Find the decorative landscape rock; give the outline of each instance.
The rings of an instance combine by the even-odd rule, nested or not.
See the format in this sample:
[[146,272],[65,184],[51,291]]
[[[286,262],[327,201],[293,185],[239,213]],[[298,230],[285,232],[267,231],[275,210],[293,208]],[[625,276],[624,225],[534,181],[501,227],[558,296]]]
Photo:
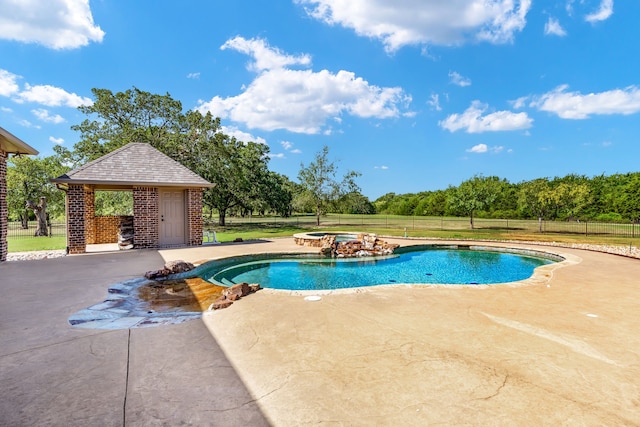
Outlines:
[[392,254],[399,244],[391,244],[377,238],[376,234],[368,234],[364,233],[358,235],[357,239],[337,242],[335,235],[326,235],[321,238],[322,245],[320,252],[322,255],[340,258],[349,257],[379,256]]
[[216,310],[229,307],[233,302],[243,297],[256,292],[261,289],[260,284],[249,284],[245,282],[243,283],[234,285],[222,291],[222,295],[209,307],[209,310]]
[[153,271],[149,271],[145,274],[145,278],[153,280],[161,280],[172,274],[183,273],[191,270],[195,268],[194,264],[180,260],[175,260],[173,261],[169,261],[165,263],[164,268],[159,270]]

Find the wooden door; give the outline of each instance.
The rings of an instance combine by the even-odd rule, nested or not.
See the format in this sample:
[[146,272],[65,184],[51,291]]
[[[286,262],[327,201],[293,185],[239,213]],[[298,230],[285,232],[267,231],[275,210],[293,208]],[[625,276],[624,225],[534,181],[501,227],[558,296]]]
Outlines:
[[185,199],[183,190],[164,190],[160,189],[160,245],[176,245],[185,244]]

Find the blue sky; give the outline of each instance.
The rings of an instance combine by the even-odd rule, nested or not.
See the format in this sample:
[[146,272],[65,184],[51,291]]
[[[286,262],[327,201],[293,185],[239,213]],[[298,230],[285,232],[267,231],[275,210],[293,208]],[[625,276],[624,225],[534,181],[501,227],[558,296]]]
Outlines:
[[590,176],[638,171],[640,132],[640,1],[589,0],[393,0],[237,0],[233,1],[99,0],[0,0],[0,125],[48,156],[56,143],[72,148],[80,136],[69,128],[86,118],[75,107],[91,102],[91,88],[105,88],[115,92],[135,88],[180,99],[184,108],[211,112],[222,119],[225,134],[270,145],[270,168],[295,180],[302,162],[307,165],[326,144],[342,173],[352,169],[362,174],[358,181],[364,194],[372,200],[388,192],[404,193],[441,189],[460,183],[476,174],[495,175],[513,182],[575,173]]

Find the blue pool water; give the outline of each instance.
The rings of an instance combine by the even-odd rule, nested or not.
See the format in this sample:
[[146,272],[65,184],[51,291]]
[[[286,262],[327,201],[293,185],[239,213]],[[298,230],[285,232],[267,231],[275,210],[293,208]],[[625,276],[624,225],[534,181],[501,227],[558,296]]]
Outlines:
[[226,285],[245,282],[252,283],[260,283],[262,287],[269,288],[293,290],[324,290],[359,287],[398,283],[407,284],[486,284],[519,281],[530,277],[536,267],[554,262],[559,260],[523,254],[455,248],[421,248],[401,249],[401,252],[388,257],[347,259],[333,259],[291,255],[276,257],[241,257],[213,265],[202,272],[199,276],[209,281]]

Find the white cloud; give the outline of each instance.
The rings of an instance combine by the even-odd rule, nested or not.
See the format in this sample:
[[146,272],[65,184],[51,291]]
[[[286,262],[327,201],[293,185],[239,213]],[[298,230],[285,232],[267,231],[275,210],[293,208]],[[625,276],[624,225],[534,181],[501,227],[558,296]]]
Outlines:
[[30,111],[40,120],[44,122],[58,124],[62,123],[66,121],[63,117],[57,114],[50,115],[48,110],[44,109],[35,109]]
[[510,101],[510,104],[514,107],[512,108],[518,109],[522,108],[527,105],[526,104],[526,103],[529,99],[528,95],[524,97],[521,97],[513,101]]
[[452,132],[464,129],[468,133],[480,133],[490,131],[509,131],[527,129],[532,126],[533,119],[529,118],[526,113],[514,113],[510,111],[497,111],[486,115],[482,115],[487,111],[488,106],[475,100],[468,109],[462,114],[453,114],[449,116],[444,120],[439,122],[439,126]]
[[50,142],[60,145],[64,143],[64,139],[62,138],[56,138],[52,136],[50,136],[49,139]]
[[26,119],[22,119],[17,123],[24,127],[31,128],[40,129],[41,127],[42,126],[36,125],[35,125],[27,120]]
[[[398,117],[402,114],[399,108],[406,107],[412,100],[400,87],[391,87],[381,88],[370,84],[361,77],[356,77],[354,73],[342,70],[335,73],[325,70],[317,72],[310,70],[297,70],[282,68],[286,65],[306,63],[305,56],[293,57],[285,55],[277,50],[268,48],[268,52],[257,48],[253,43],[246,45],[237,41],[241,38],[236,37],[234,46],[241,45],[247,47],[247,52],[253,55],[255,60],[253,68],[261,71],[255,79],[240,95],[224,98],[216,96],[207,102],[199,101],[198,110],[203,113],[210,112],[215,116],[244,123],[250,128],[257,128],[266,130],[285,129],[294,132],[312,134],[331,132],[327,129],[322,130],[328,120],[333,120],[344,114],[365,118],[376,118],[381,119]],[[262,40],[256,46],[266,46]],[[275,67],[270,70],[264,67]]]
[[288,141],[281,141],[280,143],[283,148],[287,151],[291,153],[298,154],[302,153],[302,151],[296,148],[296,149],[293,148],[294,144]]
[[567,33],[560,24],[558,20],[550,16],[544,28],[544,34],[547,35],[565,36]]
[[285,54],[278,49],[270,47],[266,41],[258,38],[248,40],[242,37],[238,36],[229,40],[221,46],[221,50],[232,49],[241,52],[253,57],[253,61],[249,65],[249,69],[253,71],[258,71],[276,69],[282,68],[293,65],[298,65],[309,66],[312,58],[308,55],[293,56]]
[[389,169],[389,167],[385,165],[380,165],[382,166],[374,166],[374,169],[387,170]]
[[21,77],[0,68],[0,96],[10,96],[19,91],[19,87],[16,81]]
[[280,143],[285,150],[289,150],[293,145],[293,143],[286,141],[281,141]]
[[269,158],[274,159],[282,159],[286,158],[285,154],[283,153],[269,153],[268,156]]
[[187,74],[187,78],[192,79],[199,79],[201,74],[200,72],[192,72]]
[[12,113],[13,111],[12,109],[8,107],[0,106],[0,111],[7,113]]
[[94,23],[90,7],[89,0],[49,0],[45,1],[29,0],[0,0],[0,10],[12,12],[0,14],[0,38],[29,43],[37,43],[53,49],[69,49],[81,47],[93,42],[102,42],[105,33]]
[[32,102],[52,107],[57,106],[64,106],[76,108],[82,105],[92,105],[93,102],[90,98],[82,97],[74,93],[69,93],[63,89],[49,85],[40,85],[32,86],[26,83],[25,90],[17,94],[17,98],[13,99],[18,103],[27,102]]
[[592,13],[585,16],[585,20],[591,23],[607,20],[613,13],[613,0],[602,0],[598,10]]
[[[480,154],[484,153],[491,152],[496,154],[501,152],[505,149],[504,148],[503,146],[498,146],[488,147],[486,144],[482,143],[476,145],[469,149],[465,150],[466,152]],[[508,151],[511,152],[511,150]]]
[[266,140],[263,138],[255,136],[247,132],[242,131],[237,128],[232,126],[230,127],[225,126],[221,126],[221,132],[228,136],[236,138],[236,140],[244,142],[253,142],[263,144],[267,144]]
[[468,77],[464,77],[457,72],[453,71],[452,71],[448,74],[451,83],[461,87],[465,87],[471,85],[471,81]]
[[442,109],[439,102],[439,95],[437,94],[432,94],[429,99],[426,103],[433,109],[437,111],[441,111]]
[[578,92],[567,92],[568,85],[561,85],[553,90],[535,98],[529,105],[535,107],[542,111],[552,112],[565,119],[586,119],[593,115],[608,115],[617,114],[628,115],[640,112],[640,89],[634,85],[623,89],[615,89],[598,93],[591,93],[584,95]]
[[360,36],[375,38],[381,40],[388,52],[393,52],[404,46],[425,44],[438,45],[454,45],[474,40],[481,40],[497,43],[512,42],[515,32],[521,31],[526,26],[526,16],[531,6],[531,0],[447,0],[398,0],[391,2],[384,0],[295,0],[295,2],[306,7],[306,12],[311,16],[330,25],[338,25],[352,29]]
[[488,146],[485,144],[479,144],[467,150],[466,151],[466,152],[479,153],[484,153],[488,151]]

